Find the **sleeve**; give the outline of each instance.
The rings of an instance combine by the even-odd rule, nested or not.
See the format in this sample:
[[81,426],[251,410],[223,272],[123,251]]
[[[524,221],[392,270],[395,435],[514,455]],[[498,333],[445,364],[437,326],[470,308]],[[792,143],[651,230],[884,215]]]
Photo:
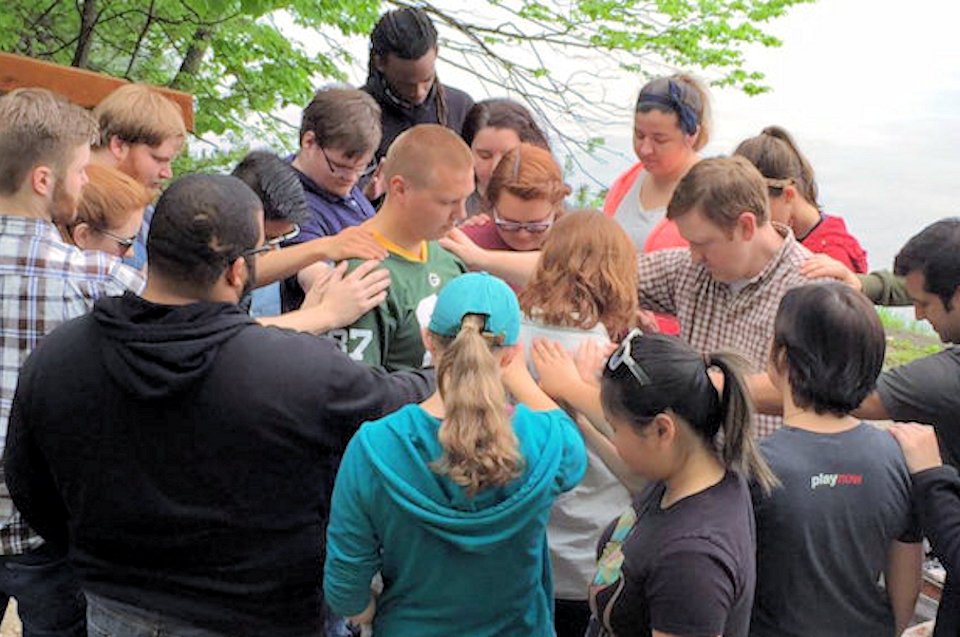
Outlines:
[[558,492],[566,492],[571,490],[579,484],[585,474],[587,466],[586,448],[583,438],[576,425],[564,410],[554,410],[545,414],[550,417],[554,424],[560,428],[563,444],[562,457],[556,480]]
[[898,421],[914,421],[936,425],[944,413],[954,413],[960,403],[960,366],[953,359],[958,353],[946,350],[885,372],[879,378],[877,384],[877,392],[891,419]]
[[907,293],[903,278],[895,275],[889,271],[875,271],[868,274],[858,275],[862,287],[862,291],[875,305],[890,306],[912,306],[912,300]]
[[652,253],[644,253],[638,257],[638,271],[639,275],[638,294],[640,304],[642,308],[673,315],[677,313],[675,298],[677,284],[685,263],[689,260],[689,250],[681,248],[656,251]]
[[647,587],[651,629],[663,632],[690,637],[722,635],[730,612],[735,602],[737,591],[734,573],[721,555],[719,548],[704,539],[688,538],[676,542],[661,553],[649,577]]
[[55,480],[31,428],[32,386],[35,378],[32,372],[31,356],[23,366],[10,412],[3,459],[4,467],[3,473],[9,493],[15,505],[28,525],[49,543],[65,546],[68,540],[67,510],[58,490]]
[[329,349],[328,353],[319,355],[325,359],[326,368],[317,372],[317,378],[323,378],[322,388],[317,397],[326,417],[320,420],[328,424],[335,424],[341,440],[340,448],[344,447],[361,423],[378,419],[408,404],[421,402],[432,394],[435,388],[435,376],[432,369],[389,372],[380,367],[374,367],[352,360],[331,342],[325,339]]
[[333,492],[330,517],[327,529],[326,554],[323,585],[325,601],[336,614],[343,616],[357,615],[366,608],[370,599],[371,580],[381,566],[380,551],[381,543],[370,515],[373,509],[371,505],[369,461],[364,456],[359,434],[348,445],[337,475]]
[[919,472],[913,476],[913,492],[921,525],[935,552],[949,573],[960,573],[960,479],[955,468],[946,465]]

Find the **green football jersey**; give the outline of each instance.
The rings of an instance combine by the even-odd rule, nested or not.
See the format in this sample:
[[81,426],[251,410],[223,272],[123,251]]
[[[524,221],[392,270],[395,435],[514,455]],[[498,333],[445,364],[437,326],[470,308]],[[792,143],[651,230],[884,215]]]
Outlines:
[[[364,315],[348,328],[333,330],[328,334],[337,339],[343,349],[352,359],[383,367],[390,371],[419,368],[430,365],[429,354],[422,343],[421,328],[428,325],[440,289],[449,281],[467,271],[465,265],[451,253],[445,250],[434,240],[426,244],[427,258],[424,262],[410,260],[391,251],[382,264],[390,273],[391,281],[385,301]],[[350,269],[357,267],[363,261],[351,260]]]

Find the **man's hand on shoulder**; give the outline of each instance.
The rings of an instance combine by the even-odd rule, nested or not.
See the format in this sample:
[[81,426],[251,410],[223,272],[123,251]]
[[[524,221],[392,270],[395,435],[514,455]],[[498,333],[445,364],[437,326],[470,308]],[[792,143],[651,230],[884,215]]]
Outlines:
[[836,280],[849,286],[858,291],[862,291],[862,286],[859,278],[843,263],[825,254],[814,254],[804,262],[800,270],[803,275],[810,279],[827,278]]

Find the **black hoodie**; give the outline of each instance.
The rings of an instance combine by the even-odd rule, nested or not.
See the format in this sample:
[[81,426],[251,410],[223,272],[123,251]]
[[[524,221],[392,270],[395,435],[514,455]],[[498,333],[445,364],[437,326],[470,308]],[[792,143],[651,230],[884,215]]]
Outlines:
[[425,397],[432,390],[429,377],[421,373],[387,374],[352,361],[327,339],[258,325],[233,305],[213,303],[161,307],[131,294],[99,300],[91,314],[65,324],[44,339],[23,366],[10,420],[5,459],[9,490],[27,522],[50,542],[69,542],[70,556],[86,591],[232,635],[302,635],[320,630],[323,539],[336,463],[357,425]]

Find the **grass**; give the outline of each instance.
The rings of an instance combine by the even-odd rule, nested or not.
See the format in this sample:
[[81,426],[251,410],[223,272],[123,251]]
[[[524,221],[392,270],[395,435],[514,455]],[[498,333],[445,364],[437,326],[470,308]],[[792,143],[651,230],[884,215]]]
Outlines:
[[877,308],[878,314],[887,335],[887,349],[884,367],[886,369],[908,363],[919,358],[939,352],[943,346],[936,335],[927,324],[914,321],[885,308]]

